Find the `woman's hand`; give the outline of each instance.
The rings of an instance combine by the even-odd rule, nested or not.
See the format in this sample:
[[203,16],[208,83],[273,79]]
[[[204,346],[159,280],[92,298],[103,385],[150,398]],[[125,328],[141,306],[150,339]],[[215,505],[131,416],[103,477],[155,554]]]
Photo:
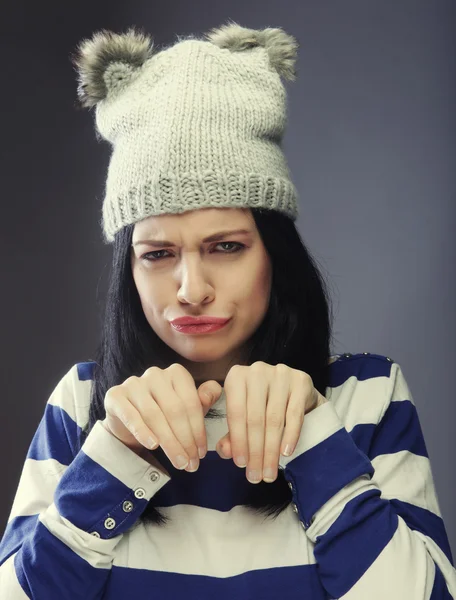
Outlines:
[[258,360],[250,366],[234,365],[229,371],[224,383],[229,432],[217,443],[217,451],[222,458],[234,458],[236,464],[241,467],[247,466],[247,479],[252,483],[258,483],[263,479],[267,482],[272,482],[277,478],[279,458],[280,453],[286,456],[292,455],[298,442],[305,415],[328,400],[314,387],[311,377],[305,372],[280,364],[273,366]]
[[[140,456],[144,456],[145,449],[155,449],[160,445],[169,459],[177,469],[185,469],[191,473],[199,468],[199,460],[207,453],[207,442],[204,418],[223,388],[215,381],[204,382],[197,390],[192,376],[182,365],[175,363],[164,369],[155,366],[147,369],[141,377],[131,376],[121,384],[112,387],[107,391],[104,401],[106,416],[102,423],[107,430]],[[205,396],[207,391],[212,392],[212,399]]]

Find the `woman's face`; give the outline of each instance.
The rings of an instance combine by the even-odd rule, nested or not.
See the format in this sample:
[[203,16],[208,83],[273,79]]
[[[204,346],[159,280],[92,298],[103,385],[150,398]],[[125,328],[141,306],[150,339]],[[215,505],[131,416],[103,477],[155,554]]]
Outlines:
[[[131,258],[132,271],[146,319],[158,336],[182,358],[179,362],[191,373],[197,383],[211,379],[223,381],[232,364],[241,364],[245,344],[260,325],[266,313],[269,303],[272,276],[270,260],[249,209],[225,208],[195,209],[181,214],[169,214],[150,217],[135,224],[132,241]],[[207,334],[185,334],[174,329],[170,323],[176,317],[202,315],[232,319],[223,328]],[[214,241],[204,242],[204,238],[228,230],[244,229],[249,233],[232,233]],[[153,240],[169,241],[172,245],[152,244]]]

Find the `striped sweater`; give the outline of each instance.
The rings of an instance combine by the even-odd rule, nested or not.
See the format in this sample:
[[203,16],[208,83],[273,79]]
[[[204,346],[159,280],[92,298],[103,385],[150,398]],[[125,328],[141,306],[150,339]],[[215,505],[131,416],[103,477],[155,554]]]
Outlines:
[[[292,492],[293,503],[274,520],[248,510],[242,502],[250,485],[244,473],[232,460],[222,460],[214,450],[219,439],[228,432],[227,418],[206,420],[208,452],[196,473],[176,470],[169,461],[160,469],[127,448],[97,421],[80,449],[77,436],[88,420],[93,362],[77,363],[62,377],[45,405],[44,414],[29,447],[6,528],[0,544],[0,600],[123,600],[135,597],[144,600],[201,600],[215,597],[219,600],[310,600],[329,599],[366,600],[456,600],[456,572],[434,484],[431,466],[414,401],[400,366],[386,356],[362,353],[335,356],[331,361],[330,383],[325,394],[329,401],[306,415],[297,447],[290,457],[280,456],[280,469]],[[137,521],[152,496],[159,511],[171,519],[164,527]],[[214,407],[227,409],[224,392]]]

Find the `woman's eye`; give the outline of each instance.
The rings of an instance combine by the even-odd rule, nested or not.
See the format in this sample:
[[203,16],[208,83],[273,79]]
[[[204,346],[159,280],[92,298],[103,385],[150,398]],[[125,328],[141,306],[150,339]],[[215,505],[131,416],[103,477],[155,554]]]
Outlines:
[[[169,254],[168,250],[157,250],[159,251],[154,251],[144,254],[141,258],[147,261],[152,262],[156,262],[164,258],[168,258],[168,256],[158,255],[165,252]],[[221,253],[224,254],[233,254],[240,251],[245,248],[245,245],[237,242],[221,242],[214,247],[221,246],[236,246],[231,250],[222,250]]]

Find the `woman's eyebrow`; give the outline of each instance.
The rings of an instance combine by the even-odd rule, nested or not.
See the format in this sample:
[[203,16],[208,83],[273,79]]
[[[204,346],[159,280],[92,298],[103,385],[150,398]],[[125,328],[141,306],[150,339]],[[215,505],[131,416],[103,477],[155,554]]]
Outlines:
[[[235,230],[227,230],[218,232],[207,237],[203,239],[203,242],[209,242],[218,240],[223,238],[229,236],[237,234],[252,234],[251,230],[245,229],[239,229]],[[170,247],[176,245],[171,242],[166,240],[139,240],[134,243],[133,246],[144,245],[158,246],[165,247]]]

